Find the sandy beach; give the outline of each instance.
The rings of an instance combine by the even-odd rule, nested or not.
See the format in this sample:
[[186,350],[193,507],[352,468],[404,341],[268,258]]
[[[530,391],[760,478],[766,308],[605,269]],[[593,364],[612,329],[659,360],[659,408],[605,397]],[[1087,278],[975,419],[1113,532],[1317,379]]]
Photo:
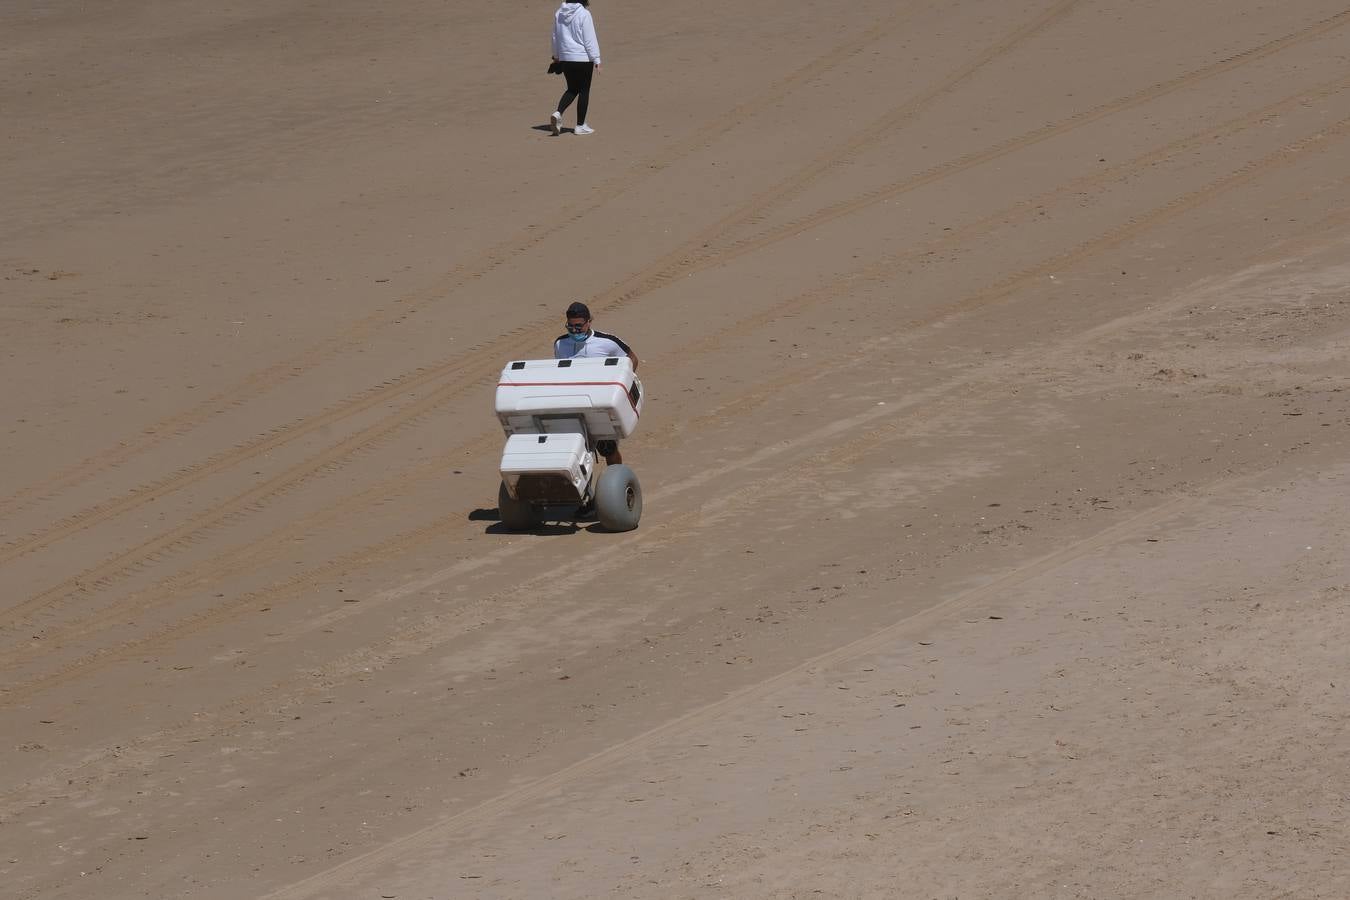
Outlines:
[[[586,136],[547,128],[563,82],[545,73],[552,5],[243,3],[218,9],[171,0],[19,2],[0,10],[0,102],[7,124],[0,146],[0,411],[0,877],[17,900],[64,898],[794,898],[1341,898],[1350,896],[1350,553],[1350,8],[1331,2],[1040,0],[818,4],[591,5],[604,51]],[[624,452],[644,487],[641,527],[614,535],[585,520],[510,534],[496,512],[501,429],[491,407],[498,372],[507,360],[546,356],[573,299],[637,350],[648,401]]]

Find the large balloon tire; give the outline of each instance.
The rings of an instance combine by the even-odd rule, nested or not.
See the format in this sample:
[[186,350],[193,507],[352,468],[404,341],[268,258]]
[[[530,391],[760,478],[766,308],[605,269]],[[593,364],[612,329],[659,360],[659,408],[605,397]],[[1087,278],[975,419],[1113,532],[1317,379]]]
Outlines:
[[498,509],[501,522],[504,527],[512,531],[526,531],[538,526],[540,522],[538,513],[531,504],[512,497],[506,484],[502,482],[499,488]]
[[640,485],[635,474],[628,466],[621,464],[605,467],[598,480],[595,496],[595,508],[599,523],[606,531],[617,532],[629,531],[638,527],[642,511],[642,495]]

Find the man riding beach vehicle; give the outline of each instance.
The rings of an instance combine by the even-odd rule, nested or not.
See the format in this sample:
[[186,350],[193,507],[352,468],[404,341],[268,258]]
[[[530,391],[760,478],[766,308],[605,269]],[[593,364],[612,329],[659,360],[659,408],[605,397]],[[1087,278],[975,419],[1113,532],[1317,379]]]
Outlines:
[[[615,335],[593,330],[590,310],[583,302],[572,302],[566,310],[566,333],[554,341],[554,359],[582,358],[629,357],[635,372],[639,365],[639,359],[627,344]],[[603,440],[596,443],[596,449],[610,465],[622,464],[622,457],[616,440]]]

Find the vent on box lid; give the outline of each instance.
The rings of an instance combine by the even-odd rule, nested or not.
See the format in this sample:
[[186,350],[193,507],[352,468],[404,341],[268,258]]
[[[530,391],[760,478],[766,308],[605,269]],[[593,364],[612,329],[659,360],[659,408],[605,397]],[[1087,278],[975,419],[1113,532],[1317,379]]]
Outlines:
[[558,367],[563,368],[570,367],[573,361],[569,359],[558,360]]
[[525,362],[521,361],[515,361],[517,362],[512,362],[511,367],[512,370],[520,370],[525,368]]
[[614,357],[610,357],[605,359],[604,366],[618,366],[618,358]]

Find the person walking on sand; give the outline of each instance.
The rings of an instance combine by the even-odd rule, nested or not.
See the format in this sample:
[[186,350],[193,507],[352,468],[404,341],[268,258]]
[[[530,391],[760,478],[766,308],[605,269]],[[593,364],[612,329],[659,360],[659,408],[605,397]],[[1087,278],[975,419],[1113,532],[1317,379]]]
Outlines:
[[601,68],[600,50],[589,6],[590,0],[569,1],[562,3],[556,12],[552,38],[552,54],[554,62],[560,64],[566,80],[567,87],[550,119],[550,127],[555,136],[560,134],[563,114],[573,101],[577,100],[576,135],[590,135],[594,130],[587,123],[590,89],[594,73]]

